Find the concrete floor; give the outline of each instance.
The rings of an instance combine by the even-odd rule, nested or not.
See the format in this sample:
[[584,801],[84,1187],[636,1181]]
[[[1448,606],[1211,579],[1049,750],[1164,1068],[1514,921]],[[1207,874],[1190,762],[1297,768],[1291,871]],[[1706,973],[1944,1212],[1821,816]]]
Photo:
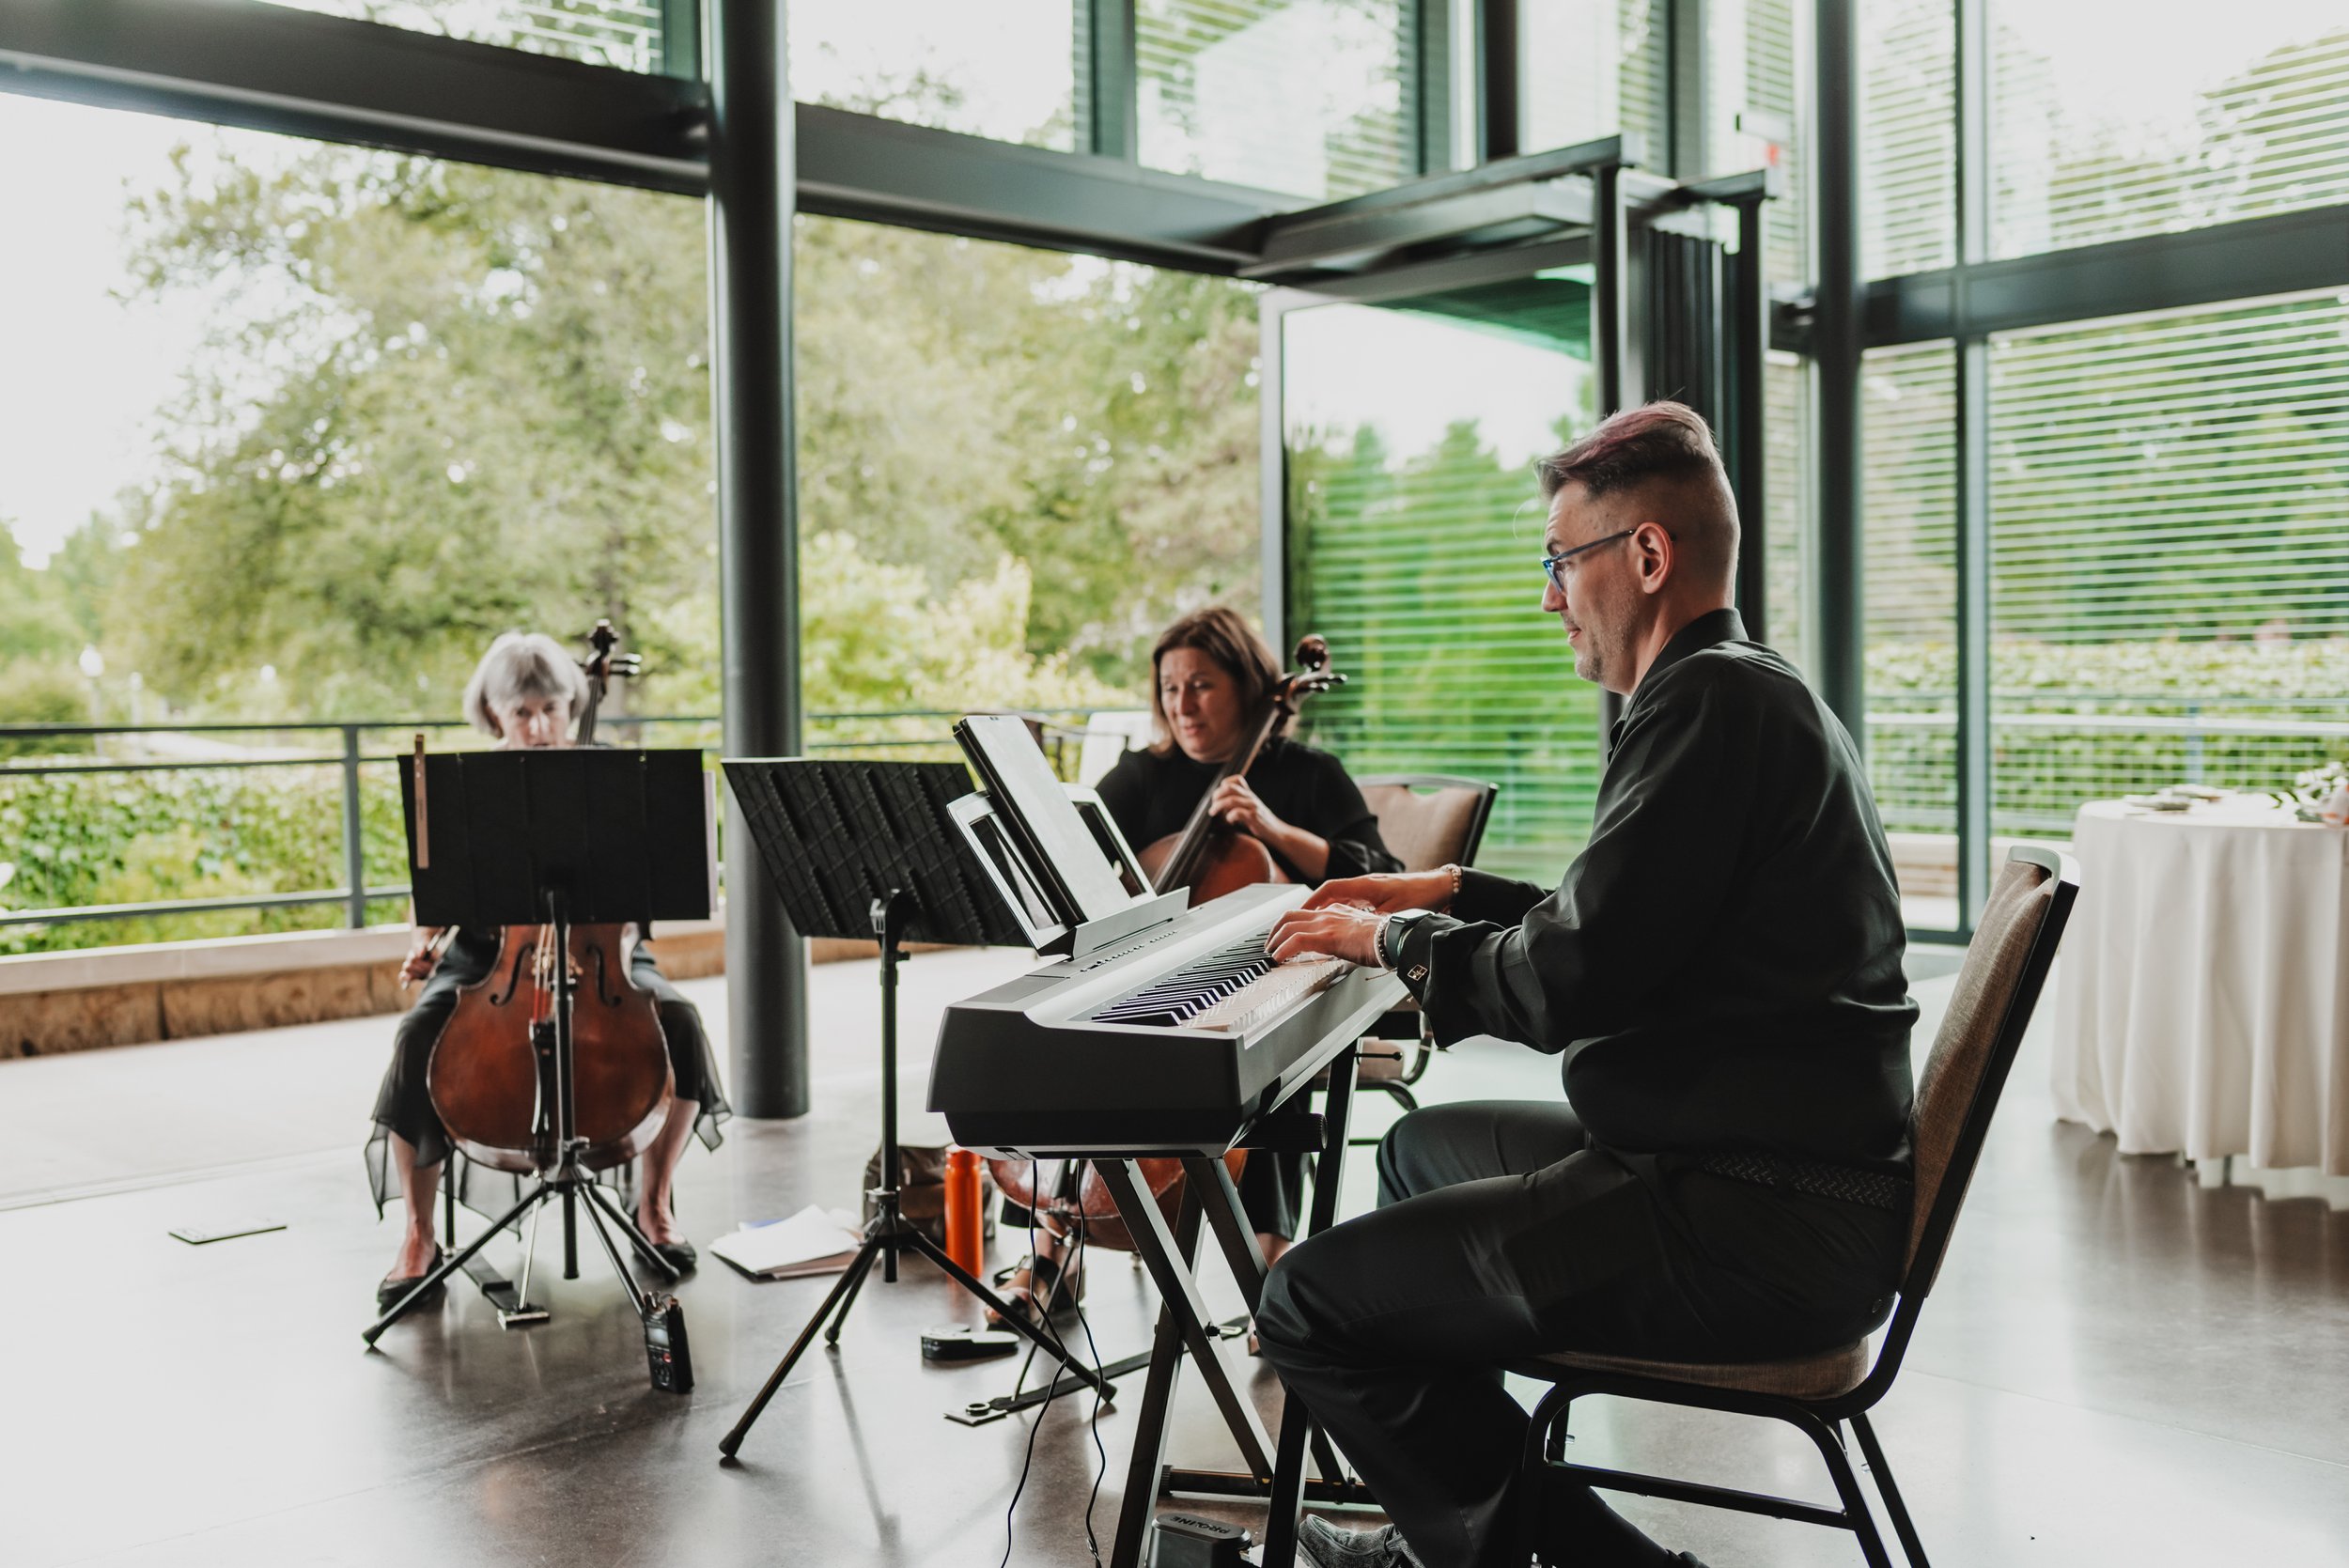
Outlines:
[[[14,1350],[0,1419],[0,1564],[429,1563],[988,1565],[1006,1556],[1005,1514],[1031,1442],[1034,1467],[1012,1516],[1014,1563],[1085,1563],[1084,1500],[1107,1454],[1096,1526],[1107,1540],[1131,1422],[1080,1404],[972,1431],[941,1419],[946,1408],[1006,1389],[1012,1367],[925,1368],[915,1333],[966,1311],[928,1270],[867,1289],[838,1351],[808,1359],[727,1467],[716,1446],[830,1281],[749,1282],[714,1261],[682,1288],[701,1387],[682,1400],[647,1389],[634,1317],[592,1254],[578,1281],[545,1284],[554,1321],[507,1334],[469,1287],[364,1352],[358,1337],[396,1238],[366,1203],[357,1151],[388,1037],[387,1020],[354,1021],[0,1065],[0,1335]],[[2349,1212],[2301,1187],[2227,1186],[2052,1121],[2043,1040],[2025,1054],[1940,1284],[1879,1425],[1937,1562],[2349,1564]],[[797,1123],[734,1123],[723,1151],[690,1155],[680,1184],[680,1216],[696,1239],[812,1202],[851,1206],[878,1110],[870,964],[825,966],[814,978],[815,1114]],[[1827,1484],[1802,1440],[1725,1420],[1598,1403],[1578,1420],[1578,1453],[1827,1499]],[[1857,1563],[1849,1538],[1808,1527],[1633,1502],[1626,1512],[1715,1565]],[[937,1008],[1023,965],[1023,955],[961,952],[917,956],[907,968],[905,1106],[920,1108]],[[1429,1098],[1555,1093],[1552,1062],[1486,1043],[1439,1061],[1423,1086]],[[1090,1317],[1104,1358],[1143,1347],[1154,1302],[1144,1280],[1119,1262],[1096,1272]],[[1196,1397],[1183,1405],[1173,1458],[1206,1467],[1231,1462],[1219,1427]],[[285,1231],[192,1249],[166,1231],[250,1213],[285,1219]],[[689,983],[723,1039],[723,986]],[[1358,1159],[1346,1187],[1349,1208],[1368,1202],[1367,1168]],[[942,1129],[910,1108],[905,1135],[936,1141]],[[1920,981],[1931,1025],[1948,982]]]

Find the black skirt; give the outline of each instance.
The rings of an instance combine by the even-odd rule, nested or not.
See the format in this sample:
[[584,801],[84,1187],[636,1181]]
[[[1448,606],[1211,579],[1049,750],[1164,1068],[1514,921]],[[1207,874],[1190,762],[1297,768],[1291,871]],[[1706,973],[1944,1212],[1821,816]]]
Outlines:
[[[459,990],[486,977],[499,954],[499,935],[459,929],[414,1004],[397,1025],[393,1053],[373,1110],[374,1130],[364,1152],[369,1185],[379,1211],[401,1195],[388,1162],[388,1138],[395,1133],[413,1145],[420,1168],[451,1161],[444,1177],[459,1201],[476,1208],[521,1190],[509,1172],[474,1170],[473,1162],[452,1147],[426,1087],[430,1052],[457,1005]],[[630,981],[653,996],[671,1063],[676,1096],[697,1104],[695,1133],[706,1147],[715,1149],[723,1141],[720,1126],[733,1114],[723,1093],[714,1051],[696,1007],[661,973],[646,940],[636,943],[630,963]],[[625,1191],[633,1190],[633,1161],[605,1177]]]

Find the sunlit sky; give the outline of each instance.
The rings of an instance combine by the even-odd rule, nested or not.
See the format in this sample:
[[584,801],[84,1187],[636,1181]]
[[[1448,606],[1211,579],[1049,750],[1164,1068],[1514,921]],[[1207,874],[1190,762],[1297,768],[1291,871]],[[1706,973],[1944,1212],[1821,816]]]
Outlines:
[[[203,328],[200,300],[124,298],[122,210],[126,193],[164,183],[169,149],[183,139],[207,145],[217,133],[203,126],[0,94],[0,207],[8,238],[0,254],[0,512],[36,565],[118,490],[154,477],[158,411],[172,399]],[[2343,0],[1992,0],[1999,20],[2054,62],[2054,86],[2072,113],[2158,128],[2190,118],[2195,93],[2267,50],[2342,23]],[[794,49],[802,93],[814,95],[918,64],[965,88],[964,128],[1017,136],[1043,123],[1069,101],[1070,70],[1067,0],[1003,0],[981,8],[963,0],[795,0]],[[1453,360],[1471,335],[1436,329],[1387,340],[1411,358],[1382,362],[1387,376],[1404,363],[1420,387],[1480,385],[1471,360]],[[1358,388],[1361,415],[1377,411],[1380,367],[1365,356],[1362,378],[1335,377],[1333,398]],[[1503,444],[1520,447],[1551,414],[1515,421]],[[1426,422],[1439,430],[1444,422],[1423,396]],[[1333,402],[1316,417],[1345,418],[1349,411]]]
[[114,493],[154,474],[150,417],[175,392],[202,330],[202,305],[194,300],[124,302],[122,216],[126,188],[153,188],[166,174],[168,150],[193,129],[161,118],[91,110],[0,92],[0,208],[11,237],[0,256],[0,518],[9,519],[28,559],[39,563]]

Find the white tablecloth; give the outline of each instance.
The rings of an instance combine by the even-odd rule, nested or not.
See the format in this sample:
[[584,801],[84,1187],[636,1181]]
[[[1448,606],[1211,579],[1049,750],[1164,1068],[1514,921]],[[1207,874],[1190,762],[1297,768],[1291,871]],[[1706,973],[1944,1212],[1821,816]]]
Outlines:
[[2328,1174],[2349,1174],[2349,831],[2297,822],[2279,808],[2228,801],[2181,814],[2142,814],[2110,801],[2084,806],[2075,827],[2082,889],[2063,942],[2052,1083],[2059,1116],[2116,1134],[2123,1153],[2181,1152],[2196,1160],[2243,1155],[2262,1168],[2319,1167]]

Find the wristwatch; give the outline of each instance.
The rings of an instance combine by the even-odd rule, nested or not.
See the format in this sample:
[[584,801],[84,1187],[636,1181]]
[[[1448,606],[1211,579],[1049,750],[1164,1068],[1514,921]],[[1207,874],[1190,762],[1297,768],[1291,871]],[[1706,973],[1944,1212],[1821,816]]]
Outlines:
[[1375,955],[1382,967],[1391,970],[1396,969],[1402,942],[1411,924],[1426,918],[1432,911],[1422,909],[1408,909],[1390,915],[1381,923],[1375,944]]

